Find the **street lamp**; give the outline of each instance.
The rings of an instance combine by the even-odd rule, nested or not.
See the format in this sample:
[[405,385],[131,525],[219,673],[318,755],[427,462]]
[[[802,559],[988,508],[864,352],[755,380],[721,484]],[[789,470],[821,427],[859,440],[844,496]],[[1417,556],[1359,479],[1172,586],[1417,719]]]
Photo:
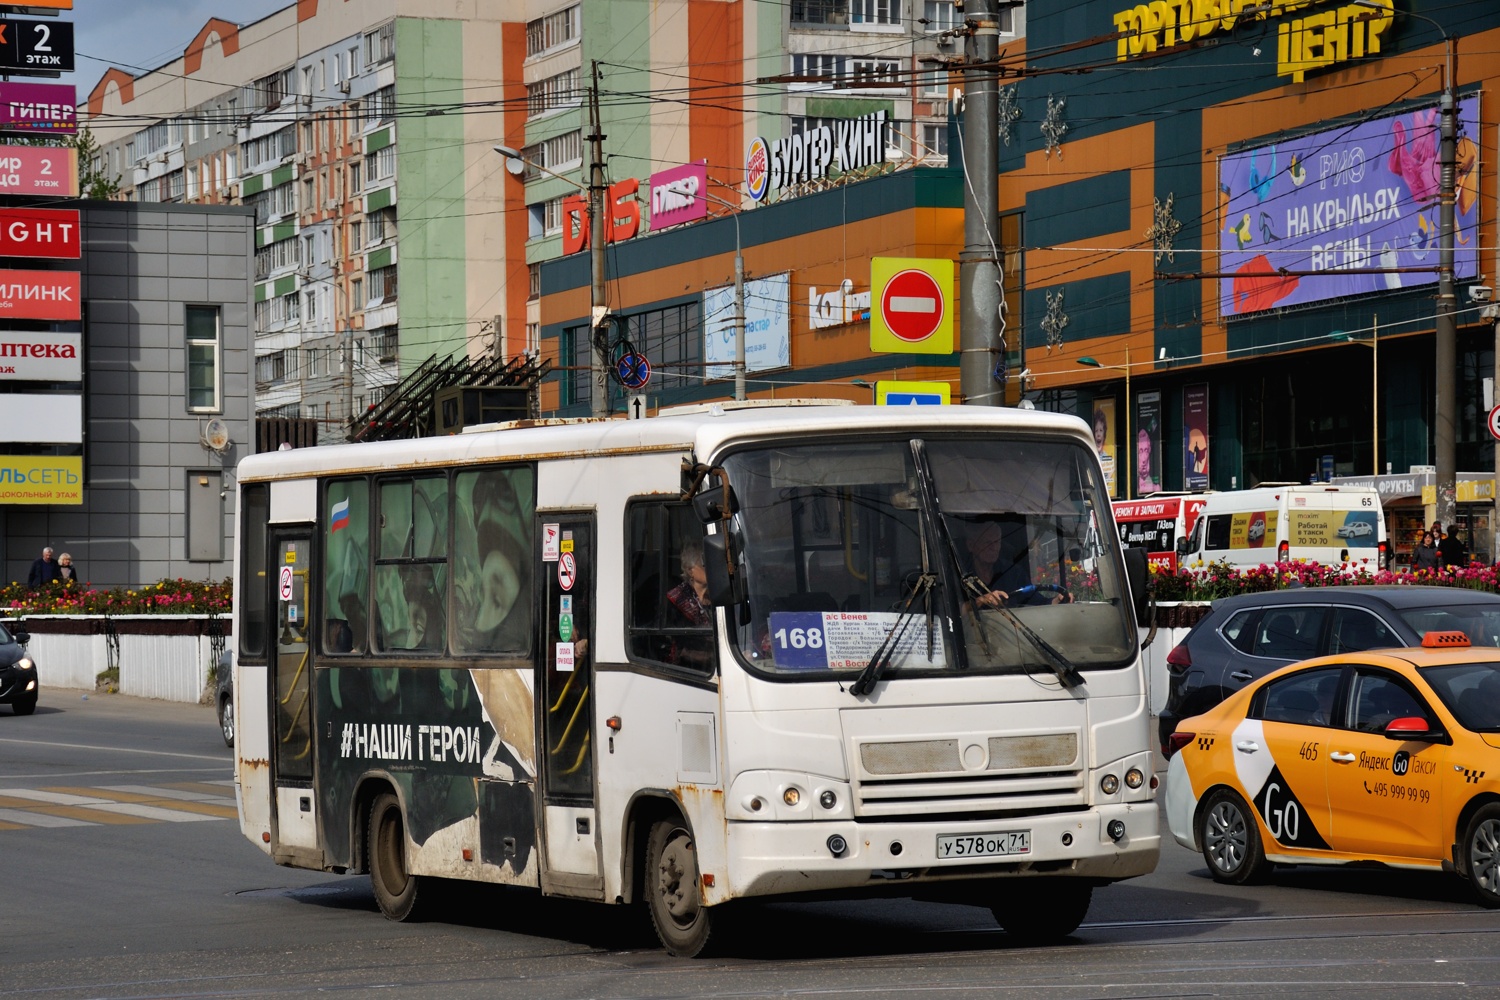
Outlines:
[[1371,335],[1368,340],[1357,338],[1348,333],[1336,331],[1331,335],[1332,339],[1342,343],[1358,344],[1372,349],[1372,467],[1373,475],[1380,475],[1378,448],[1379,432],[1378,405],[1378,317],[1372,317]]
[[1458,111],[1455,93],[1457,52],[1456,41],[1438,21],[1426,15],[1392,8],[1375,0],[1353,0],[1353,5],[1382,13],[1390,12],[1425,21],[1438,31],[1444,41],[1445,53],[1440,103],[1439,280],[1435,326],[1435,364],[1434,463],[1436,467],[1436,519],[1446,525],[1456,518],[1456,468],[1454,427],[1456,416],[1456,301],[1454,285],[1456,119]]
[[591,298],[592,312],[590,330],[591,415],[595,417],[609,417],[606,370],[608,362],[597,330],[607,314],[607,302],[605,294],[605,269],[602,180],[602,168],[596,155],[593,167],[595,183],[586,186],[536,163],[512,147],[497,145],[492,148],[505,159],[506,169],[512,176],[520,177],[528,167],[561,181],[587,194],[589,199],[590,226]]
[[[1107,365],[1090,356],[1080,357],[1076,363],[1085,366],[1102,369],[1124,370],[1125,383],[1125,425],[1124,444],[1121,450],[1121,458],[1129,458],[1125,453],[1133,449],[1134,443],[1131,437],[1131,413],[1132,401],[1130,387],[1131,370],[1132,366],[1129,357],[1129,344],[1125,348],[1125,361],[1123,365]],[[1122,499],[1133,499],[1133,484],[1136,471],[1133,461],[1129,463],[1131,472],[1128,476],[1123,472],[1126,462],[1116,459],[1116,474],[1123,486]]]

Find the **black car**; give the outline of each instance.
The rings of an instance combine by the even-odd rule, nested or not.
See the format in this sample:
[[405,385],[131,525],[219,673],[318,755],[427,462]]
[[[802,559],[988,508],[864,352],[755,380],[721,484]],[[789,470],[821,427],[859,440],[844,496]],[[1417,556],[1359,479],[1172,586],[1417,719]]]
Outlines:
[[1168,741],[1181,719],[1201,714],[1247,684],[1287,664],[1313,657],[1373,649],[1419,646],[1426,632],[1456,630],[1466,633],[1473,646],[1500,646],[1500,595],[1449,587],[1359,586],[1294,589],[1226,598],[1213,602],[1212,609],[1167,656],[1170,685],[1166,705],[1158,721],[1162,752],[1169,755]]
[[233,697],[232,653],[227,649],[220,654],[215,674],[216,684],[216,700],[217,714],[223,738],[227,747],[234,747],[235,727]]
[[0,624],[0,704],[10,704],[15,715],[30,715],[35,711],[39,693],[39,679],[34,660],[29,656],[24,647],[31,636],[20,626],[13,626],[9,629]]

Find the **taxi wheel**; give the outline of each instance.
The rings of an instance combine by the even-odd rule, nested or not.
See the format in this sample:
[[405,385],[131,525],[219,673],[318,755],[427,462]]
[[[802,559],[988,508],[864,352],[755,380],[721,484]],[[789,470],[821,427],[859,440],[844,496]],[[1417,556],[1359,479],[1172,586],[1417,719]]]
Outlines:
[[1482,905],[1491,908],[1500,907],[1500,804],[1491,803],[1480,808],[1470,822],[1465,839],[1467,867],[1470,881]]
[[1091,902],[1092,885],[1077,879],[1022,878],[1005,880],[993,890],[1002,900],[990,904],[991,911],[1008,936],[1023,945],[1053,944],[1072,934],[1084,920]]
[[1200,815],[1198,832],[1203,855],[1215,880],[1225,884],[1245,885],[1262,881],[1271,868],[1264,855],[1253,814],[1240,795],[1222,788],[1210,797]]

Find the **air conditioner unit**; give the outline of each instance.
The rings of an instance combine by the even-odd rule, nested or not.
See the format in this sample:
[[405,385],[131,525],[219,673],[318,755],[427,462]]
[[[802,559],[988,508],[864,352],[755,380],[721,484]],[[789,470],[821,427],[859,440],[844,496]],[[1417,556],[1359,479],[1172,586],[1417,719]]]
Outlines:
[[352,86],[352,80],[347,79],[340,82],[338,86],[341,93],[347,95],[351,92]]
[[313,99],[311,94],[305,94],[300,96],[300,103],[306,107],[311,107]]

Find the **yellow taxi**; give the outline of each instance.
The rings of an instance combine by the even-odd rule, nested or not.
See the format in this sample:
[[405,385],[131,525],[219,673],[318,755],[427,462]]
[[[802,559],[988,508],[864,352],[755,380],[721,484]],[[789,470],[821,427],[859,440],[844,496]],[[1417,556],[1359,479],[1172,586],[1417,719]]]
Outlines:
[[1243,689],[1205,714],[1184,720],[1172,735],[1165,800],[1169,827],[1178,843],[1202,853],[1216,881],[1245,885],[1263,878],[1274,864],[1337,864],[1374,861],[1393,867],[1452,871],[1469,880],[1481,905],[1500,908],[1500,649],[1474,648],[1463,632],[1431,632],[1417,648],[1346,653],[1292,664]]

